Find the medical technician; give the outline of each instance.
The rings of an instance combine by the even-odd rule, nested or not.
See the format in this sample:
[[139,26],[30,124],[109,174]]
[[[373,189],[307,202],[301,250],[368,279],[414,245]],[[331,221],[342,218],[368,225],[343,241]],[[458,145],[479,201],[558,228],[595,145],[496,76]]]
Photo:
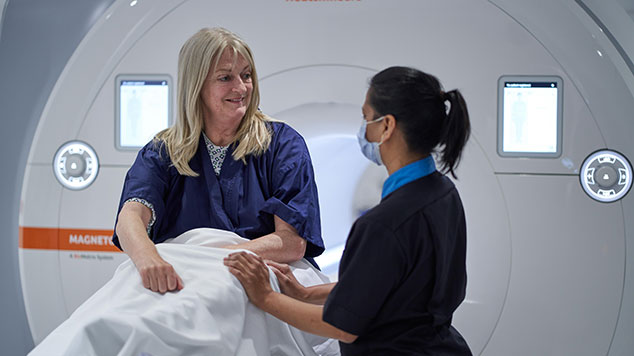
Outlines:
[[305,257],[310,260],[323,252],[317,192],[311,160],[303,138],[292,128],[271,118],[259,111],[259,88],[253,56],[248,45],[236,35],[222,28],[201,29],[181,47],[178,63],[178,113],[175,125],[161,132],[141,150],[126,176],[120,201],[113,242],[128,254],[140,273],[145,287],[157,292],[180,290],[185,286],[172,266],[160,257],[154,245],[194,228],[205,227],[228,230],[251,240],[243,244],[226,247],[248,249],[265,258],[281,262],[291,262]]
[[321,285],[305,288],[296,281],[287,266],[269,262],[277,277],[283,294],[273,292],[270,285],[269,273],[263,258],[244,252],[231,253],[224,262],[243,285],[251,301],[260,308],[298,328],[316,334],[339,339],[342,355],[471,355],[468,345],[451,323],[453,313],[464,299],[466,286],[466,225],[462,203],[453,182],[437,170],[431,154],[436,150],[440,159],[441,171],[455,175],[455,170],[470,133],[470,124],[465,101],[457,89],[444,93],[436,77],[411,68],[391,67],[372,77],[362,110],[364,119],[358,137],[364,155],[373,162],[385,165],[389,175],[383,186],[381,203],[356,220],[350,232],[340,265],[338,283]]

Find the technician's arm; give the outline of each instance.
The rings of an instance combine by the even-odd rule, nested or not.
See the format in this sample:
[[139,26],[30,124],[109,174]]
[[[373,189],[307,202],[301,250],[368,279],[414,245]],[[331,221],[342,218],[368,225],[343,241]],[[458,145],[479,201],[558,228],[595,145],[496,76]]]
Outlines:
[[332,338],[348,343],[354,342],[358,336],[346,332],[322,320],[323,310],[323,306],[302,302],[285,295],[279,293],[271,292],[260,302],[256,306],[283,321],[297,328],[307,332],[325,337]]
[[269,260],[265,263],[272,269],[276,276],[282,293],[295,299],[312,304],[323,305],[336,283],[323,284],[306,287],[299,283],[293,274],[289,266],[285,264],[277,263]]
[[358,336],[344,331],[322,320],[323,306],[302,302],[283,294],[274,292],[270,286],[268,269],[261,258],[244,252],[231,253],[223,262],[232,274],[240,281],[252,303],[264,311],[289,324],[306,332],[330,338],[334,338],[347,343],[353,343]]
[[225,246],[225,248],[236,249],[240,248],[252,251],[263,258],[284,263],[293,262],[303,258],[306,248],[307,243],[305,239],[299,236],[295,228],[280,218],[274,215],[275,232],[241,244]]
[[179,290],[183,288],[184,284],[172,266],[160,257],[153,242],[149,238],[146,231],[146,227],[151,218],[151,210],[142,204],[137,202],[130,201],[124,204],[119,214],[116,230],[122,249],[130,258],[134,263],[141,276],[144,287],[156,292],[164,293],[168,291]]

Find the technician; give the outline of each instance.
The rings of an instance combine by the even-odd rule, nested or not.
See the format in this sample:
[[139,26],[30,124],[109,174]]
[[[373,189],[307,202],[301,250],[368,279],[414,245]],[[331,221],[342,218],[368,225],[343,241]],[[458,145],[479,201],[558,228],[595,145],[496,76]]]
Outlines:
[[350,232],[340,264],[338,283],[321,285],[305,288],[298,283],[286,265],[268,262],[278,279],[283,294],[273,292],[269,280],[269,272],[262,257],[243,252],[231,253],[224,262],[243,285],[251,301],[261,309],[298,328],[319,335],[339,339],[343,355],[471,355],[468,345],[451,323],[453,313],[465,297],[466,281],[466,228],[464,211],[458,192],[449,178],[438,172],[431,154],[436,151],[440,159],[441,170],[454,176],[461,154],[470,134],[470,124],[466,104],[457,89],[444,93],[436,77],[411,68],[391,66],[372,77],[362,110],[364,119],[358,137],[364,156],[378,164],[385,164],[389,176],[383,187],[381,203],[356,220]]
[[161,132],[141,150],[126,176],[120,201],[113,242],[131,258],[139,272],[145,287],[160,293],[183,289],[183,281],[171,265],[160,257],[154,245],[194,228],[205,227],[222,229],[234,232],[251,240],[243,244],[226,247],[248,249],[265,258],[280,262],[291,262],[305,257],[310,260],[323,252],[317,192],[311,160],[304,139],[288,125],[273,120],[258,109],[260,99],[255,65],[251,50],[245,42],[236,35],[222,28],[207,28],[199,31],[186,41],[179,54],[178,67],[177,119],[175,125]]

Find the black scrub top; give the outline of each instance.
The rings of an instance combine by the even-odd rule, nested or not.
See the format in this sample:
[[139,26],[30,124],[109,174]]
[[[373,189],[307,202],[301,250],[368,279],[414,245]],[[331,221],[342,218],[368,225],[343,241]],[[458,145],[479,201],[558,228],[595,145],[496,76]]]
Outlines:
[[464,299],[466,286],[466,225],[463,207],[457,190],[450,180],[436,171],[402,186],[384,198],[379,204],[357,220],[350,231],[339,269],[339,280],[326,301],[323,314],[324,321],[359,338],[352,344],[340,343],[342,355],[471,355],[470,349],[458,331],[451,326],[452,314]]

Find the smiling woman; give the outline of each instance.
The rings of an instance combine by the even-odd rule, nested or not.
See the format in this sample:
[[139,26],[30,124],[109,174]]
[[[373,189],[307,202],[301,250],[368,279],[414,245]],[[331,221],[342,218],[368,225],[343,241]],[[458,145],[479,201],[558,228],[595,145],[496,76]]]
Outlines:
[[231,49],[225,49],[219,59],[214,71],[210,70],[202,88],[201,97],[204,104],[203,111],[203,116],[205,123],[205,132],[212,142],[222,146],[227,146],[232,140],[236,130],[242,118],[246,113],[253,89],[253,84],[250,64],[242,55]]
[[257,75],[251,51],[244,41],[224,28],[205,28],[193,35],[180,49],[178,71],[178,117],[174,126],[162,131],[140,151],[135,162],[127,174],[121,197],[113,242],[129,255],[140,273],[145,287],[160,293],[184,288],[183,282],[174,268],[159,255],[154,245],[193,229],[202,227],[215,228],[231,231],[251,241],[226,247],[248,249],[265,258],[283,262],[291,262],[306,257],[313,263],[312,258],[322,253],[324,249],[321,233],[317,192],[311,160],[303,138],[287,125],[273,120],[258,110],[259,98]]

